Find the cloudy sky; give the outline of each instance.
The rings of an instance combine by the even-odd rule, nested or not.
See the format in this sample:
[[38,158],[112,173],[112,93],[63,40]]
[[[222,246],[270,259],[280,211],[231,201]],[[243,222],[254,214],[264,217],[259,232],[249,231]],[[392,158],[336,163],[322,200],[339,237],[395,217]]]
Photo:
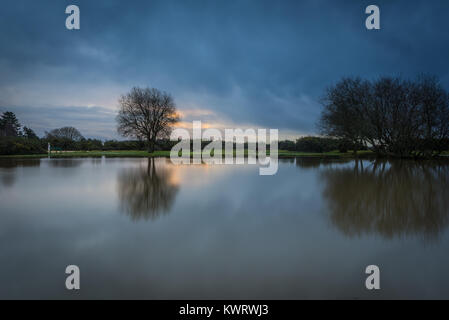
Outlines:
[[[114,121],[118,97],[134,86],[156,87],[172,94],[185,122],[200,120],[216,127],[253,127],[278,128],[283,137],[316,133],[315,125],[321,110],[319,99],[326,88],[345,76],[356,75],[371,79],[383,75],[399,75],[412,78],[421,73],[438,75],[444,86],[449,87],[449,35],[447,23],[449,0],[392,0],[384,1],[346,0],[246,1],[204,0],[200,1],[108,0],[83,1],[77,0],[16,0],[2,3],[0,14],[0,111],[10,110],[16,113],[23,124],[30,126],[40,135],[53,128],[69,125],[77,127],[86,137],[117,138]],[[381,12],[381,30],[370,31],[365,28],[365,8],[371,4],[379,5]],[[79,5],[81,13],[81,30],[65,29],[65,7],[71,4]]]

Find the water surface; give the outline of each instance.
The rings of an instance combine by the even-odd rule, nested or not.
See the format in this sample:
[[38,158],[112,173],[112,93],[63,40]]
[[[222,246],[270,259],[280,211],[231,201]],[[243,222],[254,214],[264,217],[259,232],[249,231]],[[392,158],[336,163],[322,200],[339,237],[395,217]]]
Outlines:
[[[166,159],[82,159],[0,160],[0,298],[68,298],[233,299],[372,298],[449,298],[449,238],[448,227],[449,205],[449,167],[447,163],[400,161],[393,162],[289,159],[281,160],[276,176],[259,176],[257,165],[223,166],[174,166]],[[81,272],[81,290],[74,292],[65,289],[65,267],[71,264],[79,265]],[[381,271],[381,291],[368,291],[365,287],[365,266],[377,264]]]

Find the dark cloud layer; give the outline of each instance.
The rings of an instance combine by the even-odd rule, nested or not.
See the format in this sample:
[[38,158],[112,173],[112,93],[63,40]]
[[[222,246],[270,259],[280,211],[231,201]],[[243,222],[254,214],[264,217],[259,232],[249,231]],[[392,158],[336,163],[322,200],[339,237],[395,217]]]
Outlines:
[[[381,31],[369,31],[364,28],[365,9],[372,1],[357,0],[351,1],[312,0],[306,1],[123,1],[113,0],[101,1],[29,1],[17,0],[3,5],[0,14],[0,106],[15,108],[69,107],[75,105],[92,105],[113,108],[119,95],[134,85],[158,87],[173,94],[180,108],[209,109],[224,115],[237,124],[242,123],[306,133],[313,132],[320,111],[319,98],[325,88],[343,76],[358,75],[369,78],[387,74],[413,77],[422,72],[436,74],[448,86],[449,35],[446,24],[449,7],[449,1],[400,0],[374,1],[381,8]],[[81,8],[81,31],[69,31],[65,29],[65,6],[76,3]],[[73,114],[87,112],[88,108],[71,109],[70,115],[59,112],[67,123],[77,117]],[[94,117],[86,129],[90,135],[98,135]],[[46,123],[50,127],[60,126],[55,119]],[[115,133],[111,124],[111,137]],[[38,118],[29,121],[38,123]]]

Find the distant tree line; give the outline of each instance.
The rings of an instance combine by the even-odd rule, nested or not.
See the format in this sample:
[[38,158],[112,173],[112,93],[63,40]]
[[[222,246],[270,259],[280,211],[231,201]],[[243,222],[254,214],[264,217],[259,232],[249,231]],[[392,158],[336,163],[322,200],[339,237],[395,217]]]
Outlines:
[[379,155],[383,155],[403,157],[428,157],[437,156],[442,152],[449,149],[449,94],[441,85],[436,77],[426,76],[421,76],[415,81],[406,80],[396,77],[384,77],[374,81],[370,81],[359,78],[345,78],[327,90],[322,102],[324,107],[319,124],[321,133],[329,137],[334,137],[350,142],[355,146],[367,146]]
[[308,136],[297,139],[294,141],[289,140],[279,141],[279,149],[283,150],[301,152],[306,152],[321,153],[326,152],[337,151],[345,153],[351,150],[365,150],[368,148],[361,144],[355,145],[353,142],[346,139],[339,138],[323,137],[311,136]]
[[[63,151],[89,151],[98,150],[102,151],[123,150],[148,150],[148,142],[139,140],[131,141],[124,141],[110,140],[104,141],[97,139],[87,139],[81,134],[79,130],[73,127],[66,127],[54,129],[48,132],[40,139],[30,127],[22,126],[14,113],[7,111],[0,115],[0,155],[42,154],[47,152],[48,143],[50,143],[52,150]],[[160,139],[154,142],[153,150],[170,150],[175,143],[166,139]]]
[[[82,135],[80,131],[73,127],[66,127],[54,129],[45,133],[43,137],[39,138],[34,131],[26,126],[22,127],[14,113],[10,112],[5,112],[0,119],[0,155],[27,154],[42,154],[47,152],[47,145],[50,144],[53,151],[87,151],[142,150],[148,150],[151,148],[156,151],[161,150],[170,150],[178,142],[167,139],[158,139],[154,141],[154,145],[150,147],[148,141],[142,140],[128,140],[124,141],[110,140],[102,141],[98,139],[87,139]],[[343,139],[316,137],[305,137],[292,141],[285,140],[279,142],[279,149],[283,150],[303,152],[326,152],[338,150],[344,152],[354,149],[354,146],[349,142]],[[201,149],[211,142],[202,140],[201,143]],[[247,149],[248,145],[246,142],[243,147]],[[358,146],[357,149],[363,149],[363,146]],[[193,149],[193,141],[191,141],[191,149]],[[225,149],[224,141],[221,149]]]
[[[431,157],[436,156],[449,149],[449,93],[442,87],[437,78],[428,76],[421,76],[415,82],[395,77],[384,77],[372,82],[358,78],[344,78],[327,90],[322,100],[323,109],[319,123],[321,136],[311,136],[299,138],[295,141],[279,141],[279,150],[319,153],[333,151],[347,152],[370,149],[379,155],[406,157]],[[51,144],[53,150],[87,151],[98,150],[146,150],[150,152],[161,150],[169,150],[178,142],[168,140],[171,129],[180,120],[172,97],[168,94],[153,88],[133,88],[130,92],[122,96],[119,101],[120,108],[117,117],[117,129],[120,134],[136,140],[128,141],[86,139],[76,128],[66,127],[55,129],[45,133],[44,137],[39,138],[31,128],[21,126],[14,113],[10,112],[3,113],[0,118],[0,154],[34,154],[47,152],[47,143]],[[210,142],[202,141],[202,148]]]

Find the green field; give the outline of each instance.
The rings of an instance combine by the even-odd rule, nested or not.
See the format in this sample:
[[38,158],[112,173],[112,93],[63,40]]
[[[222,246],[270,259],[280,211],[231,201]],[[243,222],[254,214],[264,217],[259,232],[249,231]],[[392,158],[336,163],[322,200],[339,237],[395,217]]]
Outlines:
[[[66,158],[89,157],[103,157],[101,156],[110,157],[170,157],[170,151],[158,151],[151,153],[144,151],[132,150],[126,151],[78,151],[54,152],[51,154],[51,158]],[[354,157],[353,152],[341,153],[337,151],[332,152],[320,153],[294,152],[291,151],[279,150],[278,154],[279,158],[298,157],[330,158]],[[14,155],[0,156],[0,158],[41,158],[48,157],[48,154],[34,154],[32,155]],[[372,151],[360,151],[357,155],[373,155]],[[245,156],[249,153],[245,150],[244,154]],[[234,151],[233,155],[235,156],[236,152]],[[191,156],[194,154],[191,151]],[[222,155],[225,155],[224,151]]]

